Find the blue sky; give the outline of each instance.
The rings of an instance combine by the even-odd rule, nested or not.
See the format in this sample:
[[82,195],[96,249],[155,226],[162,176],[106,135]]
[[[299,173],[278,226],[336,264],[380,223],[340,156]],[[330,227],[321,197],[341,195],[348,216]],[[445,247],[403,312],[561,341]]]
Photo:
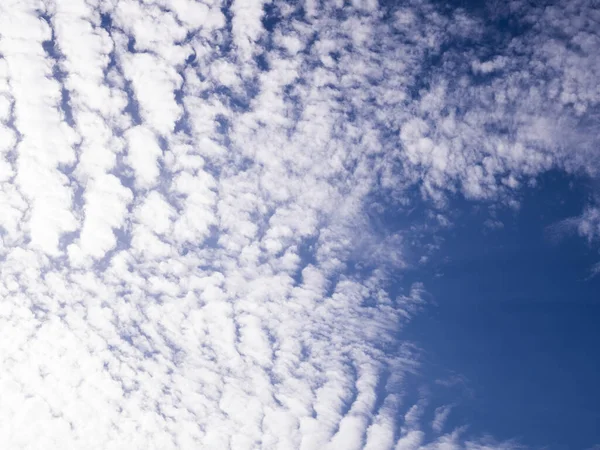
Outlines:
[[451,389],[437,387],[438,395],[456,399],[452,422],[467,421],[474,430],[494,430],[496,436],[505,438],[518,437],[519,442],[535,448],[561,449],[590,448],[599,440],[597,426],[599,415],[597,406],[600,393],[596,378],[600,364],[595,355],[600,336],[597,325],[600,309],[597,296],[600,280],[588,274],[598,258],[598,249],[572,236],[553,236],[552,226],[577,212],[589,190],[589,183],[553,172],[541,178],[539,185],[524,192],[521,211],[499,211],[496,216],[505,225],[500,229],[489,230],[484,224],[489,214],[486,207],[461,207],[462,224],[450,232],[443,249],[431,268],[417,271],[413,276],[424,279],[436,303],[411,323],[406,331],[425,351],[425,373],[432,378],[460,377],[462,381]]
[[484,2],[341,0],[13,0],[0,3],[0,399],[0,441],[4,449],[130,449],[557,450],[598,450],[599,390],[596,386],[600,271],[600,138],[600,6],[596,0]]

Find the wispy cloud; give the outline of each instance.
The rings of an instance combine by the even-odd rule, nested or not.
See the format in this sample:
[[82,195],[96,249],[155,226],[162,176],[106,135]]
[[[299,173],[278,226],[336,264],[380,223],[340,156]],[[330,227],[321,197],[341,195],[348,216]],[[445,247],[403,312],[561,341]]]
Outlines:
[[434,417],[433,421],[431,425],[433,430],[437,433],[440,433],[443,429],[446,421],[453,407],[452,405],[447,405],[436,408]]

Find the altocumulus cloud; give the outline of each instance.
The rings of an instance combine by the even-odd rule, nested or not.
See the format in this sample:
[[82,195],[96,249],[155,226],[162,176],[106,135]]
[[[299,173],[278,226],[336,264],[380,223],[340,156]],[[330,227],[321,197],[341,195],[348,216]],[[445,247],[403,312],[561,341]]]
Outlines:
[[[450,195],[517,206],[519,187],[551,168],[596,177],[600,91],[600,15],[598,1],[578,1],[535,8],[523,1],[485,15],[422,1],[380,4],[374,0],[293,2],[252,0],[3,0],[0,9],[0,441],[5,449],[469,449],[514,449],[515,445],[444,426],[453,405],[436,405],[435,416],[426,415],[426,397],[411,405],[404,402],[405,378],[418,369],[418,351],[398,338],[398,331],[422,307],[426,287],[414,283],[401,295],[389,294],[390,275],[426,258],[428,250],[405,252],[406,243],[431,225],[381,236],[367,214],[373,200],[397,209],[417,200],[429,206],[438,226],[448,225],[442,213]],[[600,235],[598,206],[592,203],[568,224],[591,241]],[[502,31],[493,23],[510,20],[519,33]]]

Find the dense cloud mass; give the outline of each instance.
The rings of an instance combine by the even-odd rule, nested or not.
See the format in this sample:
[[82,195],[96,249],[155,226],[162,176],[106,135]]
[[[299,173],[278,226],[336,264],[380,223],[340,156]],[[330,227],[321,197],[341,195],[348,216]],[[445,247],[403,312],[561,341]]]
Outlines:
[[[398,295],[388,289],[393,274],[426,259],[431,246],[405,252],[406,242],[447,224],[445,206],[452,195],[518,207],[519,189],[549,169],[594,178],[598,174],[600,98],[600,4],[593,0],[532,6],[518,0],[490,11],[471,10],[420,1],[378,3],[374,0],[292,2],[253,0],[5,0],[0,3],[0,389],[0,441],[5,449],[469,449],[513,449],[517,446],[444,426],[453,406],[405,402],[405,380],[418,370],[418,350],[401,340],[401,328],[422,307],[427,287],[415,282]],[[383,232],[373,223],[388,208],[401,211],[420,201],[431,211],[421,227]],[[591,242],[600,237],[600,208],[594,202],[566,224]]]

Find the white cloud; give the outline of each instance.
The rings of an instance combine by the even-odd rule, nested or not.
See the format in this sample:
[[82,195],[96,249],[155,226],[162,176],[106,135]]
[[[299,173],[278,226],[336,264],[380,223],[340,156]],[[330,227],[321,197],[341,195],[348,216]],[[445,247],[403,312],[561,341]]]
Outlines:
[[160,172],[158,164],[158,160],[163,153],[154,134],[147,128],[140,126],[136,126],[126,131],[126,139],[128,143],[127,161],[129,165],[133,170],[135,174],[135,184],[138,189],[143,189],[152,188],[158,180]]
[[127,208],[132,196],[130,190],[122,186],[118,178],[110,174],[106,174],[87,183],[87,190],[84,196],[85,204],[83,209],[84,219],[80,232],[78,243],[69,245],[68,250],[72,264],[78,265],[86,261],[86,255],[97,259],[104,256],[107,252],[115,247],[117,239],[113,230],[124,225]]
[[263,0],[234,0],[231,6],[231,10],[233,15],[232,22],[232,26],[233,40],[237,48],[240,59],[245,62],[255,53],[256,49],[255,44],[263,32],[263,27],[261,21],[263,14],[263,6],[266,2]]
[[600,208],[594,207],[587,207],[582,215],[572,221],[573,224],[576,228],[578,234],[590,241],[597,239],[600,235]]
[[59,170],[59,166],[73,163],[75,158],[73,147],[77,139],[75,133],[63,120],[60,102],[60,84],[52,78],[53,61],[45,54],[42,43],[51,38],[50,29],[47,23],[34,15],[28,14],[34,10],[28,2],[2,6],[0,24],[3,31],[0,49],[6,62],[6,73],[9,81],[11,94],[14,99],[14,126],[20,137],[17,146],[16,183],[20,191],[30,204],[24,224],[31,240],[30,245],[50,255],[59,255],[59,240],[62,234],[76,229],[78,223],[71,210],[73,192],[69,187],[67,177]]
[[453,407],[452,405],[447,405],[436,408],[434,418],[432,424],[432,428],[436,433],[440,433],[443,429],[446,421]]
[[599,208],[593,204],[587,206],[580,216],[570,217],[552,225],[549,227],[549,231],[557,237],[561,237],[565,234],[576,234],[583,238],[585,238],[590,244],[596,241],[600,236],[600,208]]
[[507,57],[502,56],[498,56],[486,62],[474,61],[472,64],[472,69],[475,73],[488,74],[503,69],[509,61]]
[[149,126],[161,134],[166,135],[174,131],[175,124],[182,112],[181,107],[176,103],[174,91],[180,87],[182,79],[175,68],[162,59],[147,53],[123,54],[123,66],[125,77],[131,80],[136,99],[139,103],[141,116]]

